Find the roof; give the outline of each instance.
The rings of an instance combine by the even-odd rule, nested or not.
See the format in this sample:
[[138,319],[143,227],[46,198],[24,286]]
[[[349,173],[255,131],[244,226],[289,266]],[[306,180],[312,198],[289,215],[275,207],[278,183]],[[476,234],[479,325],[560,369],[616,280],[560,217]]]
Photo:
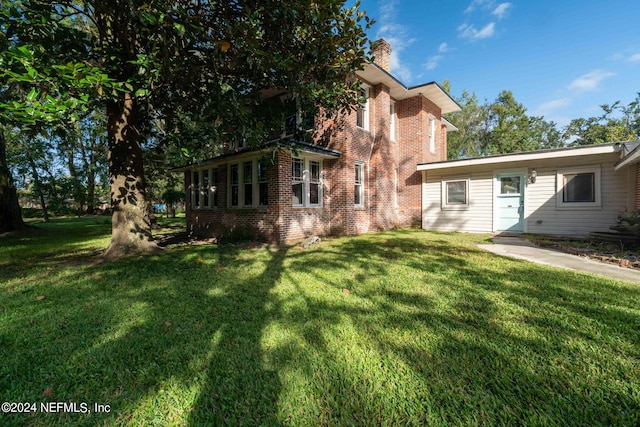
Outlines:
[[[636,140],[623,143],[625,152],[624,156],[615,166],[616,171],[623,167],[640,162],[640,140]],[[626,150],[630,150],[627,154]]]
[[445,91],[435,82],[431,82],[411,87],[406,86],[389,73],[374,63],[367,63],[364,68],[356,73],[360,77],[373,85],[383,84],[389,88],[391,97],[397,100],[401,100],[423,95],[434,103],[441,109],[441,113],[444,114],[461,110],[461,106]]
[[611,143],[605,144],[542,150],[527,152],[489,156],[467,159],[461,159],[427,163],[421,163],[417,165],[417,171],[423,171],[470,166],[493,164],[533,160],[544,160],[556,158],[563,158],[590,155],[613,153],[620,152],[624,143]]
[[222,160],[229,159],[246,154],[251,153],[258,152],[273,148],[278,148],[294,150],[299,152],[313,154],[323,158],[338,158],[342,156],[341,151],[302,141],[292,140],[284,140],[276,139],[265,143],[257,147],[249,147],[234,152],[221,155],[180,167],[169,169],[170,172],[182,172],[196,168],[204,165],[216,163]]

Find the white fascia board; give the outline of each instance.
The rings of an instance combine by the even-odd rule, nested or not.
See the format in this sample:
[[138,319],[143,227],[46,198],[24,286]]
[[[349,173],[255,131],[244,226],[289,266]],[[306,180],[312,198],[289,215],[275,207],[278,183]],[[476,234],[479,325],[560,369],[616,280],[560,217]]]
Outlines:
[[613,153],[618,152],[620,148],[619,144],[607,144],[605,145],[597,145],[586,147],[552,150],[547,150],[536,152],[529,152],[477,158],[429,163],[421,163],[417,165],[417,170],[421,171],[452,168],[481,165],[496,164],[537,160],[543,160],[572,157]]

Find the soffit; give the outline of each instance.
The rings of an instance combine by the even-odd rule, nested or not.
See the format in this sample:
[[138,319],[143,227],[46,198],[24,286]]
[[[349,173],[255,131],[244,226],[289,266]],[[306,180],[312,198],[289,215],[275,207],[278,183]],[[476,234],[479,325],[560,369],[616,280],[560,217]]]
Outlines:
[[438,106],[441,110],[442,114],[444,114],[461,110],[461,108],[437,83],[433,82],[427,83],[412,87],[408,87],[384,70],[375,64],[370,63],[365,65],[364,69],[357,72],[358,76],[367,82],[373,85],[383,84],[389,88],[390,96],[397,100],[402,100],[422,95]]

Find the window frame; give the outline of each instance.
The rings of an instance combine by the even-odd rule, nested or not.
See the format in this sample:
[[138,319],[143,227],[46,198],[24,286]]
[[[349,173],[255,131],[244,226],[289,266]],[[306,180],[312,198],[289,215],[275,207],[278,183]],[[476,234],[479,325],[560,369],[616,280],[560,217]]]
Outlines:
[[432,154],[436,152],[436,133],[435,118],[433,115],[429,115],[429,150]]
[[[444,210],[458,211],[463,210],[468,210],[470,206],[470,177],[449,177],[441,180],[441,209]],[[465,185],[464,191],[465,199],[465,203],[450,203],[448,195],[449,195],[449,184],[457,183],[462,181]]]
[[[245,209],[268,208],[268,161],[259,156],[241,158],[227,165],[227,187],[228,191],[227,198],[227,206],[233,209]],[[234,166],[238,168],[237,184],[231,182],[232,175],[231,171]],[[261,185],[267,185],[266,199],[261,199],[260,191]],[[236,205],[232,204],[233,198],[233,187],[238,187],[237,193],[238,201]],[[259,175],[259,165],[263,165],[266,169],[262,180]],[[246,179],[246,168],[250,163],[250,170],[251,180]],[[251,204],[247,204],[247,192],[248,188],[250,192],[250,198]]]
[[365,98],[365,102],[360,104],[356,112],[356,127],[364,130],[369,131],[370,127],[369,123],[370,119],[370,90],[369,86],[362,85],[360,89],[359,97]]
[[[602,202],[601,186],[602,184],[601,167],[598,165],[596,166],[591,166],[575,168],[559,169],[556,173],[556,183],[557,209],[564,210],[602,209]],[[589,202],[573,201],[564,201],[565,189],[565,177],[571,175],[579,175],[581,174],[593,174],[593,184],[594,200]]]
[[[323,205],[323,162],[320,158],[300,156],[298,157],[292,156],[291,162],[292,168],[291,185],[292,197],[291,202],[293,208],[321,208]],[[293,201],[294,200],[293,195],[294,195],[293,188],[294,185],[302,185],[302,203],[294,204]],[[317,185],[318,194],[317,192],[318,202],[316,203],[311,203],[311,185]],[[294,162],[301,164],[301,177],[295,177],[294,175]],[[316,164],[318,167],[318,176],[316,180],[312,176],[312,164]]]
[[[356,161],[354,164],[354,207],[360,209],[365,208],[366,204],[365,199],[366,191],[365,193],[366,178],[365,171],[366,173],[365,163],[361,161]],[[360,203],[356,203],[356,195],[360,196],[359,197]],[[358,175],[357,171],[360,170],[360,179],[358,182]]]
[[396,106],[395,102],[391,101],[390,104],[390,110],[389,131],[389,135],[390,141],[395,141],[396,139]]
[[[218,173],[219,169],[216,167],[212,167],[208,168],[201,168],[190,171],[191,176],[190,195],[190,209],[195,210],[212,209],[218,207],[218,190],[219,180]],[[206,175],[208,179],[204,179]]]
[[200,194],[200,185],[201,175],[202,175],[200,170],[191,170],[191,207],[193,210],[197,210],[201,209]]

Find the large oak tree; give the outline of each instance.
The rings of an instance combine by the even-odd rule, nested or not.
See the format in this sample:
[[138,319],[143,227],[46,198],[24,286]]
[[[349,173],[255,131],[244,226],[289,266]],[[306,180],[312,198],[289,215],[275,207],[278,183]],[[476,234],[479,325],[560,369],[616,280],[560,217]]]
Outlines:
[[0,89],[5,100],[1,105],[0,120],[10,126],[32,127],[58,125],[77,120],[79,112],[99,108],[106,109],[112,207],[112,239],[105,255],[112,256],[154,249],[147,207],[147,189],[143,167],[143,145],[154,129],[169,140],[178,140],[185,117],[192,123],[207,123],[211,140],[220,142],[230,138],[259,139],[265,130],[265,125],[278,116],[277,108],[256,109],[262,95],[275,88],[288,92],[327,111],[343,110],[355,104],[356,94],[353,74],[365,61],[367,17],[357,7],[346,8],[343,0],[255,0],[251,1],[177,0],[0,0],[0,48]]

